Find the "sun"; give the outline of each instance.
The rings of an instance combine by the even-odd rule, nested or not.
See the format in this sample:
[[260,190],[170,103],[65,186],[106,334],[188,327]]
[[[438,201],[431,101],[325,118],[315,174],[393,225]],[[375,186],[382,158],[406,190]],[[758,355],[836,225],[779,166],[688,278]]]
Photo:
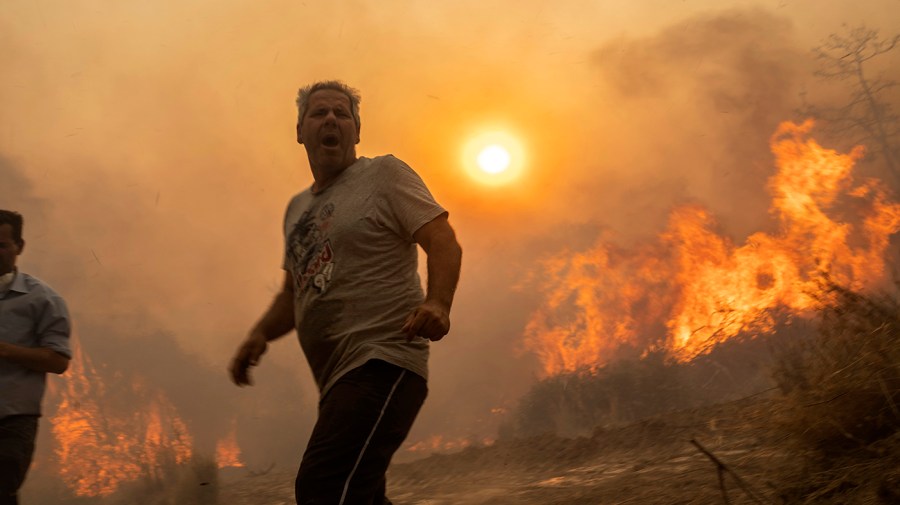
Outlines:
[[525,151],[521,141],[513,134],[503,131],[494,130],[480,132],[469,139],[462,150],[462,163],[469,176],[481,184],[492,186],[500,186],[509,184],[520,178],[524,170],[525,164]]
[[481,150],[477,157],[477,163],[481,170],[489,174],[498,174],[508,169],[510,162],[510,155],[507,149],[500,145],[492,144]]

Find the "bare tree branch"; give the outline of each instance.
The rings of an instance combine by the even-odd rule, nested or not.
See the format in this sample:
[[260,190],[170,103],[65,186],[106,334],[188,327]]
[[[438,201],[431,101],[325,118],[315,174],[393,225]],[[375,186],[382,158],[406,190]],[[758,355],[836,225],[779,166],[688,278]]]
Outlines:
[[892,111],[889,100],[884,96],[899,83],[880,77],[869,77],[866,73],[869,69],[868,62],[894,49],[900,42],[900,35],[896,35],[887,40],[881,39],[877,30],[861,26],[850,29],[845,24],[843,33],[830,34],[813,52],[820,67],[813,74],[825,81],[848,81],[848,102],[838,107],[819,107],[805,103],[803,110],[808,114],[832,124],[833,131],[865,141],[870,144],[872,151],[880,155],[895,183],[900,184],[900,153],[897,148],[900,141],[900,118]]

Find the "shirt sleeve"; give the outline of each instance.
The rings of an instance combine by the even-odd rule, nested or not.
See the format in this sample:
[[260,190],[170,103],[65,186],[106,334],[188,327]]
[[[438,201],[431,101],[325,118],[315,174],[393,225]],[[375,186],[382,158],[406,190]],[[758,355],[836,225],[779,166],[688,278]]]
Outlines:
[[36,331],[38,338],[38,346],[51,349],[69,358],[73,357],[70,347],[71,322],[67,307],[62,297],[54,293],[48,296],[36,326]]
[[305,191],[294,196],[289,202],[285,211],[282,225],[283,231],[283,235],[282,268],[286,271],[291,272],[293,267],[291,263],[289,251],[291,234],[300,217],[298,209],[302,208],[301,205],[305,205],[308,200],[307,192]]
[[290,271],[290,267],[288,253],[288,241],[290,232],[288,228],[289,224],[289,219],[291,215],[291,208],[295,199],[292,199],[285,210],[282,226],[283,235],[282,262],[282,268],[286,271]]
[[379,221],[404,239],[413,242],[413,235],[420,227],[441,215],[448,212],[437,203],[420,176],[410,167],[400,160],[392,156],[387,156],[384,163],[379,169],[380,194],[378,204]]

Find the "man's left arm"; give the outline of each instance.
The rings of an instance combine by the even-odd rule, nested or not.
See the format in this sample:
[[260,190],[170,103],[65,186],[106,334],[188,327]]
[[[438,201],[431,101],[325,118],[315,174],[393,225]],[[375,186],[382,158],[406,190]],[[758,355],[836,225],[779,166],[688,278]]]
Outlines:
[[446,212],[420,227],[413,235],[413,239],[423,248],[427,256],[427,288],[425,301],[408,316],[402,330],[409,341],[418,336],[434,341],[440,340],[449,332],[450,326],[449,314],[460,273],[462,250],[449,223]]

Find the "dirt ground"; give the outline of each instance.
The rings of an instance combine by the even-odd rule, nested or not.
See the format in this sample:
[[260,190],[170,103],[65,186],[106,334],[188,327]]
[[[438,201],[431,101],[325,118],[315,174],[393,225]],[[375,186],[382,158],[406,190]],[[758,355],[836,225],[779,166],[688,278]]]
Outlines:
[[[680,412],[615,429],[599,430],[589,437],[566,439],[550,435],[528,439],[499,441],[489,447],[472,447],[453,454],[435,454],[421,460],[392,466],[389,472],[388,493],[395,505],[580,504],[715,504],[780,503],[774,485],[780,474],[796,465],[775,434],[765,428],[768,413],[766,400],[754,399],[702,409]],[[293,475],[283,471],[242,478],[222,485],[219,502],[236,505],[293,505]],[[723,464],[722,485],[719,479],[719,465],[690,441],[696,441]],[[740,482],[750,491],[742,490]]]

